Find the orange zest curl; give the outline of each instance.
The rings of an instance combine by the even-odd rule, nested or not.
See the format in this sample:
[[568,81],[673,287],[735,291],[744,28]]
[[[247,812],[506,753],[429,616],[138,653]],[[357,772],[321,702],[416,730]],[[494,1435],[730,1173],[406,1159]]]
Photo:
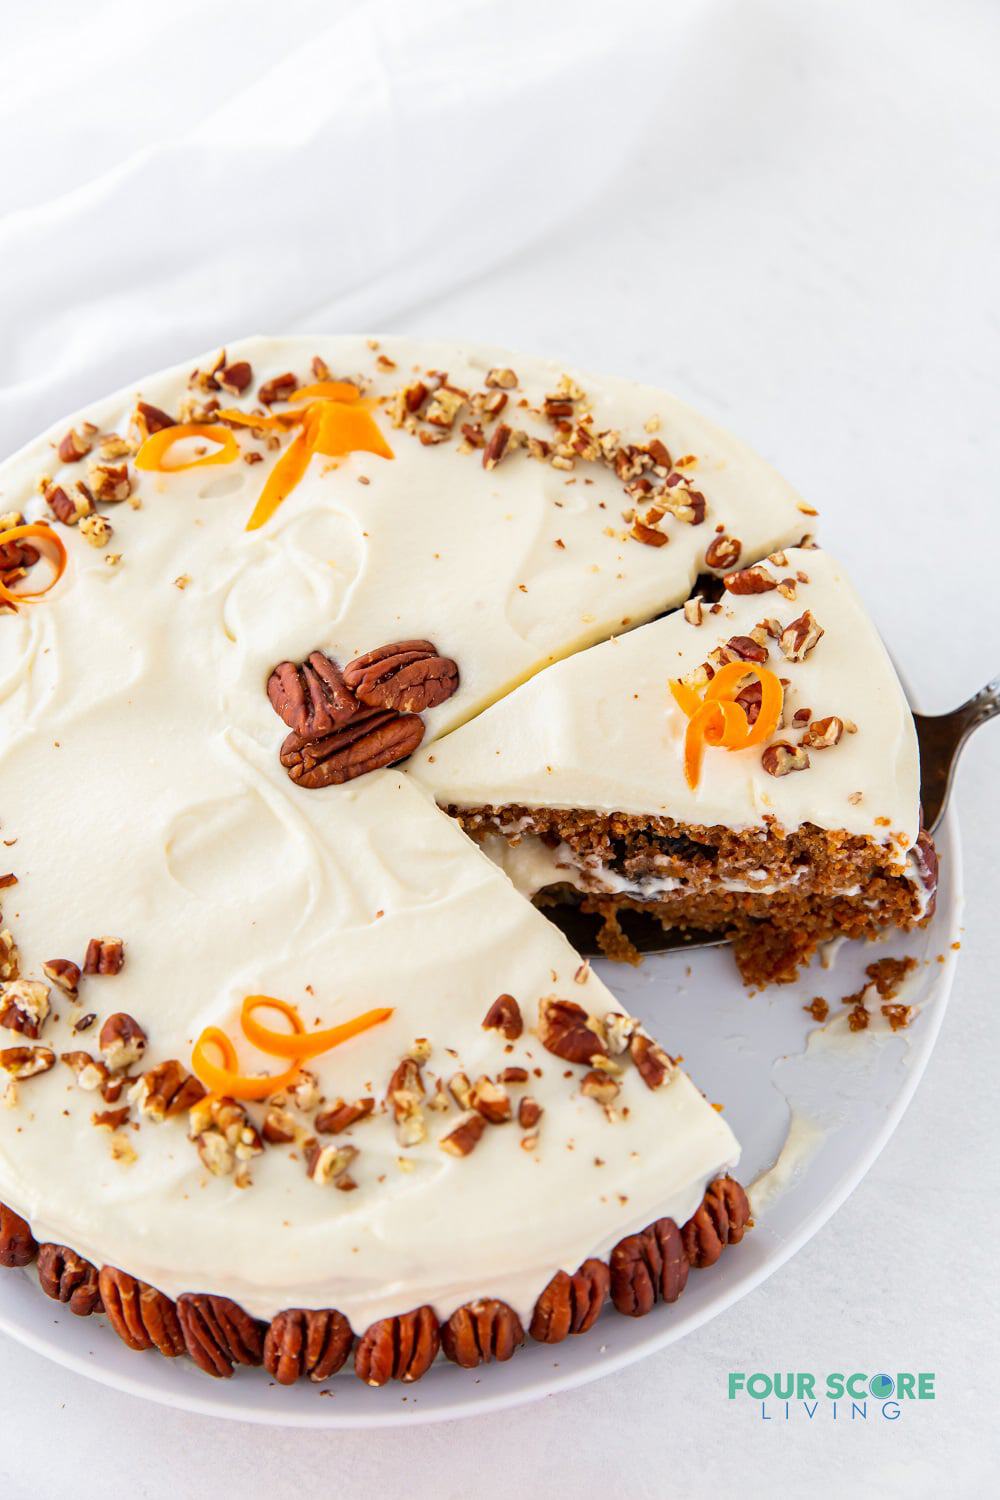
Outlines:
[[[768,669],[752,662],[736,661],[724,665],[710,681],[702,695],[689,684],[679,680],[669,681],[671,694],[688,719],[684,749],[685,778],[692,790],[698,785],[705,746],[711,746],[733,751],[751,748],[766,741],[779,725],[783,704],[783,690],[780,680]],[[735,699],[748,677],[755,677],[761,685],[761,702],[756,721],[752,726],[744,709]]]
[[227,408],[217,413],[221,421],[268,431],[288,432],[295,427],[301,429],[271,470],[245,528],[250,532],[264,525],[305,475],[314,454],[337,458],[355,452],[367,452],[386,459],[395,457],[357,387],[347,382],[320,381],[296,390],[287,399],[296,409],[262,416]]
[[[192,1052],[192,1070],[212,1092],[222,1096],[247,1100],[263,1100],[291,1085],[304,1062],[387,1020],[394,1010],[386,1007],[373,1009],[333,1027],[310,1032],[306,1028],[296,1007],[289,1002],[265,995],[251,995],[244,998],[241,1013],[241,1025],[247,1040],[261,1051],[270,1055],[290,1059],[290,1066],[280,1074],[256,1076],[239,1073],[236,1048],[227,1033],[214,1026],[205,1027]],[[255,1011],[264,1008],[274,1010],[288,1019],[290,1029],[274,1030],[256,1019]],[[221,1063],[212,1055],[213,1051],[221,1056]]]
[[[291,1084],[299,1070],[299,1062],[295,1062],[281,1074],[255,1077],[239,1073],[236,1050],[229,1036],[218,1027],[211,1026],[204,1029],[194,1046],[192,1054],[192,1070],[212,1093],[225,1097],[248,1100],[263,1100]],[[209,1053],[213,1048],[222,1056],[222,1063],[217,1062]]]
[[67,560],[66,548],[54,529],[43,523],[30,523],[14,526],[0,532],[0,548],[27,538],[45,544],[41,551],[50,550],[49,560],[52,565],[52,575],[42,588],[30,590],[13,591],[0,579],[0,599],[16,612],[20,604],[38,601],[54,587],[65,571]]
[[[369,1010],[339,1025],[311,1032],[306,1031],[294,1005],[269,996],[246,996],[241,1011],[241,1023],[245,1036],[260,1050],[272,1055],[302,1060],[314,1057],[387,1020],[394,1013],[392,1008],[382,1007]],[[254,1013],[259,1008],[271,1008],[286,1016],[292,1024],[292,1031],[275,1031],[265,1026],[255,1018]]]
[[[232,463],[239,455],[239,449],[234,435],[230,428],[221,424],[182,423],[158,430],[145,440],[135,458],[136,467],[141,470],[172,472],[212,465]],[[193,438],[207,440],[219,445],[215,450],[184,462],[166,463],[169,452],[178,441]]]

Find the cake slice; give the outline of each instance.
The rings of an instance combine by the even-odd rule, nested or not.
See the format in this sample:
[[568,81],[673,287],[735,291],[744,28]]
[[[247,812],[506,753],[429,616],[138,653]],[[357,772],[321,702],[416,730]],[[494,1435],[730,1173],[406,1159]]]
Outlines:
[[727,574],[718,601],[696,596],[679,611],[555,665],[476,719],[414,757],[410,770],[505,869],[519,889],[540,902],[577,901],[609,918],[604,938],[612,952],[627,953],[616,920],[627,909],[650,912],[666,927],[730,934],[744,979],[754,986],[789,980],[820,943],[836,936],[873,936],[886,926],[909,927],[928,916],[934,899],[937,859],[920,822],[918,753],[912,715],[884,647],[851,586],[829,554],[812,547],[776,552],[760,565]]

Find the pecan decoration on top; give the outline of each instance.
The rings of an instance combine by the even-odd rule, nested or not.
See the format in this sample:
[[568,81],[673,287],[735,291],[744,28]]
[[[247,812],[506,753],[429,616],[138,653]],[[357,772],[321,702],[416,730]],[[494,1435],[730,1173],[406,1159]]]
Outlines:
[[441,1344],[446,1357],[463,1368],[474,1368],[482,1363],[504,1362],[510,1359],[525,1336],[518,1316],[506,1303],[493,1299],[483,1299],[466,1305],[456,1310],[441,1328]]
[[608,1055],[605,1043],[590,1025],[590,1018],[584,1008],[574,1002],[549,997],[539,1001],[538,1035],[547,1050],[570,1063],[591,1064],[594,1057]]
[[588,1258],[573,1276],[563,1271],[557,1272],[540,1296],[535,1306],[529,1330],[530,1336],[538,1342],[559,1343],[569,1335],[586,1332],[595,1322],[608,1295],[610,1276],[607,1264],[595,1258]]
[[418,715],[387,711],[362,714],[348,725],[317,740],[307,740],[294,733],[287,736],[281,748],[280,759],[293,781],[304,788],[315,789],[346,782],[367,773],[390,765],[412,754],[423,740],[424,724]]
[[270,1375],[279,1383],[289,1385],[306,1375],[312,1382],[321,1382],[331,1377],[340,1370],[349,1355],[353,1341],[353,1334],[347,1319],[337,1310],[305,1310],[293,1309],[281,1313],[274,1318],[268,1329],[264,1346],[264,1365]]
[[681,1231],[684,1250],[690,1264],[696,1268],[708,1267],[716,1263],[726,1245],[739,1243],[750,1220],[750,1206],[746,1193],[739,1183],[727,1176],[715,1180],[708,1187],[701,1205]]
[[267,694],[274,710],[290,729],[305,740],[317,739],[342,727],[361,713],[360,703],[347,686],[338,664],[320,651],[313,651],[301,665],[286,660],[274,668],[267,682]]
[[10,1269],[28,1265],[34,1260],[38,1247],[27,1222],[0,1201],[0,1265]]
[[67,1247],[52,1243],[45,1243],[40,1246],[38,1254],[38,1275],[41,1288],[51,1298],[68,1305],[71,1312],[78,1316],[88,1316],[102,1308],[97,1267]]
[[383,646],[357,658],[344,669],[344,680],[360,701],[370,707],[392,709],[405,713],[421,713],[446,701],[457,690],[459,679],[458,667],[454,660],[440,656],[432,643],[426,640],[409,640]]
[[382,1386],[392,1378],[408,1383],[421,1379],[436,1357],[440,1347],[440,1336],[438,1323],[431,1307],[423,1306],[415,1311],[381,1320],[370,1327],[360,1340],[355,1353],[355,1373],[370,1386]]
[[206,1373],[217,1378],[231,1377],[235,1364],[254,1366],[262,1364],[264,1343],[264,1327],[230,1299],[214,1295],[185,1293],[177,1301],[177,1311],[187,1351],[192,1359]]
[[488,1010],[482,1023],[483,1030],[497,1030],[508,1040],[513,1041],[518,1039],[523,1031],[523,1020],[517,1000],[512,996],[506,993],[498,996]]
[[99,1289],[105,1312],[111,1325],[130,1349],[141,1351],[155,1346],[165,1357],[177,1357],[184,1352],[184,1340],[175,1304],[161,1292],[116,1268],[104,1265],[99,1274]]
[[610,1259],[610,1289],[612,1301],[618,1312],[631,1317],[643,1316],[660,1300],[671,1304],[679,1297],[686,1283],[689,1267],[680,1230],[671,1218],[661,1218],[639,1233],[627,1236],[614,1247]]

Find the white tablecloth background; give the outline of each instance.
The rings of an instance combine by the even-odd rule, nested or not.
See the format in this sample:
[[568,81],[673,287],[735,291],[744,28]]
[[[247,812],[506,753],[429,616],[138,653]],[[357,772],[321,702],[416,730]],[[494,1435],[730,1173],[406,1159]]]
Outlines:
[[[241,333],[361,327],[491,339],[665,384],[733,428],[778,464],[823,513],[823,541],[849,565],[923,710],[951,707],[1000,669],[998,430],[1000,11],[990,0],[616,0],[615,4],[470,0],[244,3],[40,0],[4,13],[0,86],[0,453],[90,395]],[[919,1095],[882,1158],[832,1223],[771,1282],[694,1337],[616,1378],[514,1413],[410,1432],[306,1434],[209,1423],[103,1390],[0,1340],[0,1482],[7,1497],[315,1495],[450,1497],[662,1495],[978,1495],[1000,1454],[990,1408],[995,1342],[996,1144],[997,778],[1000,726],[992,725],[969,748],[956,792],[966,848],[967,930],[952,1008]],[[935,1369],[939,1397],[891,1424],[761,1424],[750,1405],[725,1400],[728,1369]]]

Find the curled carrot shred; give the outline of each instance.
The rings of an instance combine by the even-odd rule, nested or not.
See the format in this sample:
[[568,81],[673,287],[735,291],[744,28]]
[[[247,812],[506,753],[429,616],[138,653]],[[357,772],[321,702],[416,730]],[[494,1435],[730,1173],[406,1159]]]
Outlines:
[[[296,1007],[287,1001],[264,995],[251,995],[244,998],[241,1013],[241,1026],[248,1041],[262,1052],[291,1060],[289,1067],[281,1074],[258,1076],[240,1074],[235,1046],[225,1031],[215,1025],[204,1028],[192,1051],[192,1069],[208,1088],[219,1095],[248,1100],[262,1100],[290,1085],[304,1062],[387,1020],[393,1013],[393,1009],[384,1007],[370,1010],[336,1026],[311,1032],[307,1030]],[[275,1030],[266,1026],[256,1018],[255,1012],[262,1007],[276,1011],[287,1019],[291,1029]],[[221,1064],[211,1054],[212,1048],[221,1055]]]
[[[691,685],[678,680],[670,680],[669,687],[672,695],[688,719],[684,748],[685,777],[692,790],[698,785],[705,745],[736,751],[747,749],[764,742],[774,731],[780,721],[783,703],[783,689],[777,676],[768,669],[755,663],[738,661],[724,665],[711,680],[702,696]],[[761,687],[761,703],[756,722],[751,725],[744,709],[734,700],[748,676],[756,677]]]
[[[290,1085],[299,1070],[299,1062],[295,1062],[281,1074],[255,1077],[239,1073],[236,1050],[229,1036],[219,1027],[211,1026],[204,1029],[194,1046],[192,1054],[192,1070],[212,1092],[226,1097],[250,1100],[262,1100]],[[222,1055],[221,1064],[208,1055],[213,1047]]]
[[358,401],[361,393],[353,383],[338,381],[321,381],[299,388],[287,398],[290,403],[298,403],[305,400],[322,399],[330,399],[350,403]]
[[[245,997],[241,1012],[241,1024],[248,1039],[262,1051],[272,1055],[302,1060],[314,1057],[387,1020],[393,1013],[393,1008],[383,1007],[371,1009],[343,1023],[317,1031],[306,1031],[295,1006],[275,998],[262,995],[253,995]],[[276,1031],[265,1026],[255,1018],[254,1012],[261,1008],[271,1008],[286,1016],[292,1024],[292,1031]]]
[[[158,430],[145,440],[135,458],[136,468],[143,470],[173,472],[205,466],[232,462],[240,455],[234,433],[224,424],[181,423]],[[185,462],[170,464],[165,461],[168,454],[177,442],[189,438],[198,438],[211,441],[219,445],[216,450]]]
[[42,588],[22,591],[13,591],[0,579],[0,598],[16,611],[19,604],[38,601],[53,588],[65,571],[67,555],[63,542],[54,530],[44,523],[29,523],[11,527],[0,532],[0,546],[28,538],[45,543],[55,556],[49,558],[53,568],[52,576]]

